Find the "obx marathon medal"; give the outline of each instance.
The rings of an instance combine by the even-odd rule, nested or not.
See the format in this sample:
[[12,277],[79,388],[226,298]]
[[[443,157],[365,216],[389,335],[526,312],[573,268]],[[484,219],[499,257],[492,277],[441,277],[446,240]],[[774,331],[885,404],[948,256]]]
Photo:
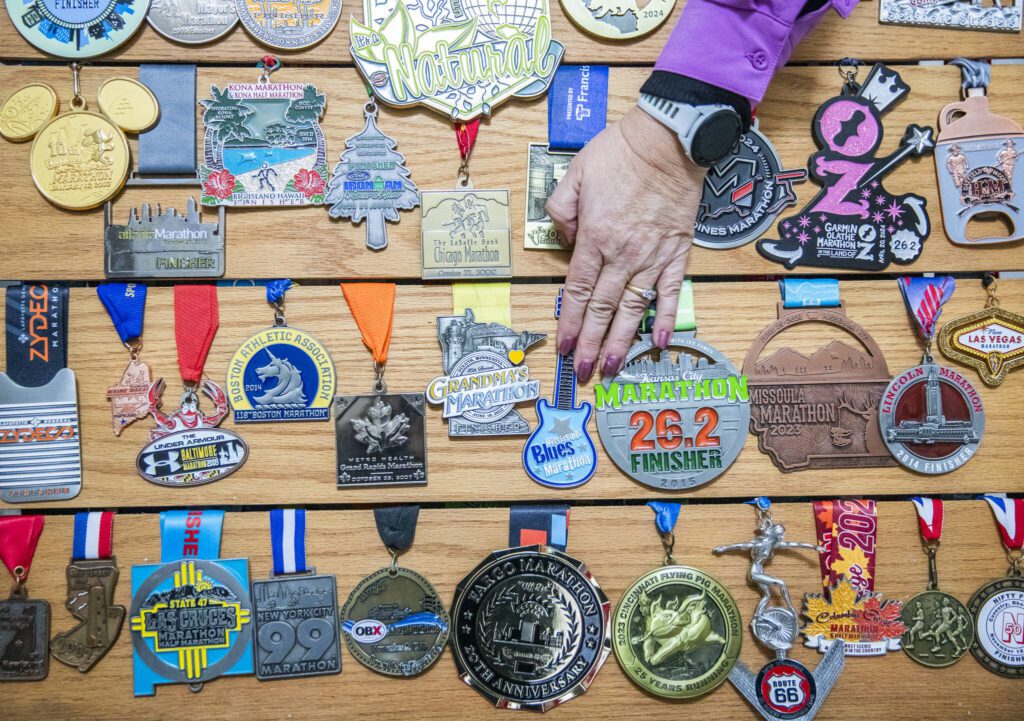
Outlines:
[[994,276],[986,275],[983,282],[989,296],[984,309],[950,321],[944,324],[938,336],[940,349],[946,357],[976,369],[985,383],[990,386],[999,386],[1010,371],[1024,364],[1024,316],[1002,309],[996,295],[997,282]]
[[150,5],[150,0],[127,0],[116,2],[76,3],[48,2],[44,0],[6,0],[6,7],[14,26],[26,41],[44,52],[61,58],[76,59],[92,58],[112,51],[130,40],[141,27]]
[[25,585],[39,538],[44,527],[45,517],[36,515],[0,516],[0,557],[15,581],[10,596],[5,600],[0,600],[0,681],[38,681],[47,677],[49,666],[49,639],[50,607],[46,600],[29,599]]
[[113,430],[115,436],[119,436],[125,427],[149,415],[150,411],[149,394],[151,383],[150,366],[138,359],[142,349],[142,337],[147,289],[147,285],[140,283],[106,283],[97,286],[97,294],[108,313],[122,343],[130,354],[130,360],[117,383],[107,387],[106,395],[111,407]]

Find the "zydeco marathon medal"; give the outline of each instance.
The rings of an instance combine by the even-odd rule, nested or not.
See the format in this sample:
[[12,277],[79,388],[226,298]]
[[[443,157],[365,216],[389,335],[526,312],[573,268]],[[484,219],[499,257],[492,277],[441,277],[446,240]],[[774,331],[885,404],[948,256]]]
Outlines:
[[306,0],[300,4],[286,0],[234,0],[235,10],[242,25],[248,34],[261,43],[270,47],[283,50],[299,50],[310,47],[320,42],[333,30],[341,15],[342,0]]
[[728,590],[714,578],[698,569],[678,564],[673,556],[674,528],[681,507],[676,503],[650,502],[665,552],[664,565],[642,575],[626,590],[615,609],[612,625],[612,640],[614,651],[623,670],[637,685],[653,694],[669,698],[694,698],[708,693],[725,681],[738,658],[743,636],[742,622],[738,607]]
[[419,510],[418,506],[374,508],[374,514],[379,536],[392,557],[392,563],[362,579],[353,589],[341,612],[344,637],[349,650],[356,660],[376,672],[391,676],[410,677],[424,672],[440,657],[448,640],[450,621],[447,611],[433,586],[421,575],[397,564],[398,554],[408,550],[413,543]]
[[925,339],[925,349],[921,364],[898,374],[885,390],[879,411],[879,421],[883,438],[891,453],[901,465],[922,474],[939,474],[953,471],[962,466],[976,454],[985,426],[985,414],[980,395],[967,378],[957,370],[935,364],[931,354],[932,341],[943,304],[951,297],[955,287],[955,280],[949,276],[930,278],[901,277],[898,281],[905,303]]
[[321,575],[306,563],[306,512],[302,509],[274,509],[269,512],[273,559],[273,576],[265,580],[255,580],[251,583],[254,622],[253,637],[256,677],[261,680],[268,680],[337,674],[342,670],[339,636],[336,580],[333,575]]
[[493,552],[458,584],[452,605],[453,633],[451,645],[456,668],[461,678],[498,708],[547,711],[586,692],[609,654],[611,646],[610,603],[585,564],[564,553],[567,540],[568,506],[512,507],[510,512],[510,547],[506,550]]
[[1022,27],[1022,15],[1024,11],[1024,0],[1005,0],[989,5],[972,0],[888,0],[879,0],[879,23],[890,24],[961,29],[965,30],[986,31],[1020,32]]
[[0,516],[0,557],[15,581],[10,596],[5,600],[0,600],[0,681],[31,681],[42,680],[47,676],[49,667],[49,640],[50,608],[47,601],[29,599],[25,585],[39,538],[44,527],[45,517],[37,515]]
[[107,388],[106,395],[111,405],[113,432],[117,437],[130,424],[150,414],[149,393],[151,382],[151,371],[147,364],[139,360],[142,347],[143,324],[147,294],[147,285],[140,283],[106,283],[97,286],[97,294],[107,311],[122,343],[130,354],[130,360],[117,383]]
[[876,156],[883,137],[882,115],[911,90],[895,71],[877,63],[862,86],[855,83],[855,71],[848,71],[842,93],[826,101],[816,113],[811,130],[821,150],[810,157],[808,165],[812,177],[823,189],[797,214],[785,218],[778,224],[779,240],[759,240],[756,246],[759,254],[790,269],[799,265],[860,270],[884,270],[893,262],[907,265],[920,255],[931,228],[923,198],[914,194],[892,195],[880,182],[910,157],[922,155],[933,148],[932,128],[909,125],[898,149],[887,157]]
[[200,691],[204,683],[221,676],[253,673],[253,655],[251,645],[253,608],[249,593],[248,560],[244,558],[225,560],[219,558],[223,511],[179,511],[161,512],[161,564],[132,566],[132,598],[130,616],[135,696],[154,696],[157,684],[185,683],[194,691]]
[[6,0],[7,11],[14,26],[26,41],[44,52],[61,58],[76,59],[92,58],[112,51],[130,40],[142,26],[151,0],[127,0],[123,2],[55,2],[44,0]]
[[274,325],[250,337],[235,352],[228,364],[226,385],[235,423],[287,421],[328,420],[336,383],[335,369],[328,351],[311,335],[287,324],[284,311],[285,295],[293,283],[287,279],[270,281],[266,286],[266,301],[274,310]]
[[1011,370],[1024,365],[1024,316],[1002,309],[996,295],[997,283],[995,276],[987,275],[983,280],[988,296],[985,308],[945,323],[938,336],[940,350],[946,357],[976,369],[985,383],[990,386],[999,386]]

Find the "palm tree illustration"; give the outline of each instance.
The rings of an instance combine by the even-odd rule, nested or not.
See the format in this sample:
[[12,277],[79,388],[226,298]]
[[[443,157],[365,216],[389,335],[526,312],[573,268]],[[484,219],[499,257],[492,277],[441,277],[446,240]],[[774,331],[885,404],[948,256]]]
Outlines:
[[285,120],[297,126],[311,127],[315,134],[317,151],[315,163],[315,167],[319,168],[326,165],[326,146],[324,137],[319,124],[319,119],[323,114],[326,103],[325,95],[319,94],[315,86],[308,84],[304,87],[302,98],[291,101],[285,113]]
[[223,91],[213,85],[210,99],[201,100],[200,103],[204,108],[203,120],[205,128],[206,138],[204,144],[206,165],[212,167],[221,167],[223,160],[223,145],[230,140],[243,141],[254,137],[253,131],[245,125],[247,118],[256,113],[254,109],[244,103],[242,99],[230,98],[227,86]]

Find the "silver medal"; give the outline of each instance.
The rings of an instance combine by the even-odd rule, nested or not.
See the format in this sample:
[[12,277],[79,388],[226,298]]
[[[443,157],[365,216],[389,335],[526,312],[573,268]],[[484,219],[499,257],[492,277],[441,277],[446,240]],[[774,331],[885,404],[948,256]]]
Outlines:
[[146,18],[152,28],[165,37],[176,42],[192,45],[211,42],[230,32],[239,21],[233,0],[154,0],[150,5]]
[[426,446],[424,408],[425,402],[423,393],[402,394],[385,392],[363,395],[337,396],[334,401],[334,409],[338,488],[353,487],[412,485],[425,485],[427,480]]
[[546,210],[547,201],[567,171],[577,153],[565,151],[551,151],[546,143],[530,143],[528,149],[527,192],[525,218],[524,248],[531,249],[564,250],[552,220]]
[[999,0],[993,5],[982,4],[981,0],[879,0],[879,23],[890,24],[948,28],[985,31],[1020,32],[1022,27],[1022,13],[1024,9],[1024,0]]

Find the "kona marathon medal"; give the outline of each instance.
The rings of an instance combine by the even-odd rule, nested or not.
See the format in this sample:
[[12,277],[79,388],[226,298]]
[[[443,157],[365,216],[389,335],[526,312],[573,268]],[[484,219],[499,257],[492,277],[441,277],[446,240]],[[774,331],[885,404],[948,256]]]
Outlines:
[[106,395],[111,404],[112,419],[114,435],[119,436],[126,426],[149,415],[150,410],[149,393],[151,382],[151,371],[147,364],[139,360],[142,347],[142,336],[147,290],[147,285],[140,283],[105,283],[97,286],[97,294],[107,311],[122,343],[130,353],[130,360],[117,383],[107,388]]
[[990,386],[999,386],[1010,371],[1024,364],[1024,316],[1002,309],[996,296],[997,284],[995,276],[986,275],[983,282],[989,296],[984,309],[947,322],[939,333],[939,348],[946,357],[977,369],[984,383]]
[[50,0],[6,0],[7,10],[15,27],[25,40],[43,52],[62,58],[75,59],[91,58],[111,52],[131,39],[141,27],[150,5],[150,0],[128,0],[116,2],[54,2]]
[[879,0],[879,23],[889,24],[947,28],[982,31],[1020,32],[1022,27],[1022,15],[1024,11],[1024,0],[1000,0],[992,5],[986,5],[978,0]]
[[597,37],[612,40],[627,40],[642,37],[656,30],[669,18],[675,6],[675,0],[650,0],[644,4],[637,0],[560,0],[561,7],[572,22],[585,32]]
[[230,32],[239,21],[235,6],[235,0],[159,0],[152,3],[146,16],[148,23],[156,32],[173,41],[189,45],[195,45],[215,41]]
[[300,3],[290,0],[235,0],[235,10],[242,25],[248,34],[264,45],[281,50],[301,50],[319,43],[333,30],[340,17],[343,0],[304,0]]
[[44,527],[45,517],[37,515],[16,515],[12,516],[0,516],[0,557],[15,581],[9,597],[0,601],[0,681],[38,681],[47,677],[49,666],[49,641],[50,607],[46,600],[29,599],[25,585],[40,536]]

